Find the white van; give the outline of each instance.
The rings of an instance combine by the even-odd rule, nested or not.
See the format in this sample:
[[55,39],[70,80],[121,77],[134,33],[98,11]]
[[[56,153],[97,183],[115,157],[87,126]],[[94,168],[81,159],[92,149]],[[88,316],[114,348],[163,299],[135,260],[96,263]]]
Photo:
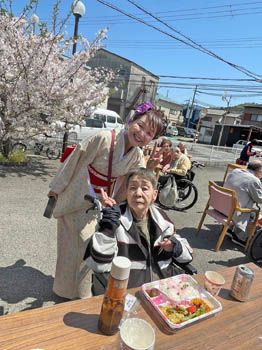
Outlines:
[[[80,141],[87,137],[89,137],[93,135],[99,131],[99,129],[104,128],[109,129],[113,129],[119,126],[122,128],[125,126],[120,116],[116,112],[106,109],[98,108],[92,112],[90,116],[85,119],[85,126],[74,125],[70,125],[69,136],[69,141]],[[64,126],[64,122],[56,122],[62,127]]]
[[109,110],[107,109],[97,108],[91,115],[90,117],[95,119],[100,120],[105,123],[106,128],[113,129],[119,126],[122,128],[124,127],[124,124],[120,116],[114,111]]

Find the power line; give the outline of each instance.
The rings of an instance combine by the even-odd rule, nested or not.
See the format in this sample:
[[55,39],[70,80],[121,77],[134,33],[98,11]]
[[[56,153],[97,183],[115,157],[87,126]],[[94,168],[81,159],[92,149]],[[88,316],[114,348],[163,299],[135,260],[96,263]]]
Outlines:
[[[158,21],[176,33],[180,35],[194,45],[196,49],[200,50],[213,57],[218,59],[232,67],[253,78],[257,80],[259,80],[255,77],[262,77],[256,73],[254,73],[241,66],[236,65],[228,61],[217,55],[210,50],[205,48],[201,45],[196,42],[189,37],[185,35],[181,32],[172,27],[168,24],[163,21],[158,17],[157,17],[142,7],[131,0],[127,0],[128,2],[132,4],[139,9],[150,16]],[[191,45],[187,42],[184,42],[188,45]],[[102,0],[96,0],[100,2]],[[176,36],[174,38],[177,40]]]
[[[224,78],[206,77],[199,77],[185,76],[167,75],[155,74],[157,77],[162,78],[166,78],[181,79],[200,80],[209,80],[230,81],[248,81],[252,82],[256,81],[254,79],[228,78]],[[144,74],[140,73],[132,73],[132,76],[144,76]]]
[[[256,1],[254,2],[240,3],[215,6],[198,8],[185,9],[179,10],[180,9],[165,11],[160,11],[155,13],[163,16],[163,15],[167,14],[164,18],[174,18],[174,20],[179,20],[178,16],[179,17],[184,16],[195,16],[197,12],[201,12],[200,16],[208,14],[208,17],[200,17],[194,18],[192,19],[211,18],[210,14],[216,14],[220,13],[229,12],[229,16],[234,17],[238,15],[235,11],[252,11],[248,14],[256,14],[258,13],[257,9],[261,9],[261,7],[256,7],[236,8],[239,6],[244,6],[248,5],[248,6],[262,3],[262,1]],[[124,16],[120,15],[120,16],[116,15],[114,16],[96,16],[95,18],[91,17],[86,17],[82,19],[81,23],[83,24],[88,23],[86,24],[91,24],[104,23],[105,19],[109,24],[121,24],[121,22],[117,22],[117,18],[123,21],[131,21]],[[139,18],[145,18],[145,16],[138,14],[133,14],[141,17]],[[210,12],[206,10],[214,9],[217,11]],[[219,8],[224,8],[227,10],[218,11]],[[192,11],[192,13],[178,14],[180,12],[184,13]],[[45,21],[52,21],[48,18],[45,18]],[[180,20],[187,20],[187,18],[185,17]],[[74,20],[70,20],[73,25]],[[223,16],[214,16],[217,17],[225,17]],[[203,10],[207,12],[203,14]],[[175,15],[171,14],[175,12]],[[189,20],[192,18],[188,18]]]
[[[111,4],[101,0],[97,0],[98,2],[119,12],[126,15],[126,16],[134,19],[141,23],[142,23],[172,38],[181,42],[198,50],[216,58],[220,60],[234,68],[251,77],[255,79],[256,81],[261,82],[261,81],[262,80],[257,78],[258,74],[254,73],[251,72],[244,68],[245,67],[238,66],[228,61],[227,61],[208,50],[199,46],[196,42],[196,44],[191,44],[191,43],[177,37],[163,30],[144,21],[130,14]],[[176,31],[175,29],[172,30]],[[190,41],[192,41],[191,38]]]

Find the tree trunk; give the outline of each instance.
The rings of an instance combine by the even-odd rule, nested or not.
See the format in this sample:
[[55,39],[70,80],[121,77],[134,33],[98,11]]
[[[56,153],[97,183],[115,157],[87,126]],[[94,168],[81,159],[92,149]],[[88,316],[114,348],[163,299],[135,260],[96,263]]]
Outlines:
[[2,142],[2,153],[5,158],[9,158],[8,157],[11,152],[12,148],[12,143],[10,138],[8,138],[8,139]]

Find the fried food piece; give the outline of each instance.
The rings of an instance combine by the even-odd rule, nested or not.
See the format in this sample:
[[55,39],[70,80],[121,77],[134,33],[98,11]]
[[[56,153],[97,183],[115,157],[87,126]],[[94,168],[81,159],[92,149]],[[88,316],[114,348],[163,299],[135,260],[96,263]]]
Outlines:
[[152,299],[152,297],[156,297],[160,295],[160,291],[156,288],[151,288],[153,289],[146,290],[146,292]]

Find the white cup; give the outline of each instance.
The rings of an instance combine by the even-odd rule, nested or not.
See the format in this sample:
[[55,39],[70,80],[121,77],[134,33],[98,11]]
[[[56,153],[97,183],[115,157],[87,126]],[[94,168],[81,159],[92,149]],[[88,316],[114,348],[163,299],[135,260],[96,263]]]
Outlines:
[[216,296],[218,295],[220,291],[222,286],[225,284],[225,280],[223,276],[220,274],[214,271],[206,271],[205,274],[205,280],[204,284],[205,288],[208,292],[214,296]]
[[120,346],[122,350],[153,350],[155,342],[155,332],[152,326],[147,322],[142,319],[138,318],[128,318],[121,324],[120,331]]

